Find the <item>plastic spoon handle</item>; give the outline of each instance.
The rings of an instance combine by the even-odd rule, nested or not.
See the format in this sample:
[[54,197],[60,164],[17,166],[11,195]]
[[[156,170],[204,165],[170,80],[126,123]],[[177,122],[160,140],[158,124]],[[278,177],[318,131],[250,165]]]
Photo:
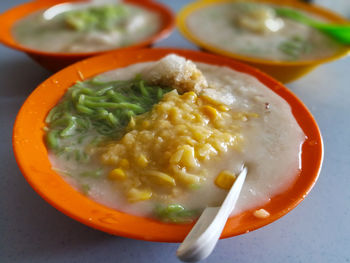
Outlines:
[[350,24],[340,24],[326,23],[315,20],[304,14],[298,11],[292,9],[286,8],[275,8],[276,14],[280,16],[287,17],[294,20],[307,25],[314,28],[318,29],[339,42],[346,45],[350,45]]
[[202,260],[211,254],[220,236],[228,218],[235,206],[245,180],[248,168],[244,167],[231,188],[224,201],[220,207],[209,207],[204,210],[197,222],[177,250],[177,255],[180,260],[187,262],[192,262]]

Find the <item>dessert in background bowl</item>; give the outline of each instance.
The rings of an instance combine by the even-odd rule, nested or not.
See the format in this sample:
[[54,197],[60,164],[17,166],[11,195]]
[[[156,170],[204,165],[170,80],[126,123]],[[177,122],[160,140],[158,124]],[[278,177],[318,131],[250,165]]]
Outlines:
[[40,64],[50,70],[56,71],[79,60],[113,50],[122,50],[138,48],[148,46],[169,34],[173,28],[174,18],[170,10],[158,3],[151,1],[138,1],[134,0],[118,1],[111,1],[102,4],[86,1],[72,1],[72,6],[81,6],[81,8],[65,11],[49,17],[44,13],[52,7],[58,8],[68,2],[60,0],[39,0],[17,6],[0,15],[0,21],[2,28],[0,35],[0,42],[13,48],[25,52]]
[[13,140],[16,159],[24,175],[35,190],[57,209],[85,224],[112,234],[154,241],[182,241],[193,224],[193,219],[208,205],[220,203],[233,181],[243,161],[250,170],[237,209],[228,222],[221,237],[228,237],[247,232],[272,222],[285,214],[297,205],[308,193],[317,179],[323,156],[322,140],[315,121],[302,103],[286,88],[268,76],[250,67],[230,59],[200,52],[171,49],[146,49],[126,52],[112,52],[77,63],[59,72],[40,85],[29,97],[20,110],[15,124]]
[[254,1],[225,0],[217,1],[206,0],[193,3],[185,7],[178,16],[178,25],[180,30],[187,38],[205,49],[216,53],[235,58],[255,66],[283,82],[289,82],[301,76],[320,64],[344,56],[349,50],[349,46],[340,43],[317,29],[284,16],[286,8],[297,11],[321,22],[331,22],[345,25],[348,21],[333,13],[313,5],[302,4],[297,1],[285,1],[281,2],[276,0]]

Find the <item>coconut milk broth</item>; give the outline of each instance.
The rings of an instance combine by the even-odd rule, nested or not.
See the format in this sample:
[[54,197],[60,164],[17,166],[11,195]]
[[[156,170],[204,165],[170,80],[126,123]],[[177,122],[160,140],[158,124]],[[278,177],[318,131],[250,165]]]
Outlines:
[[[244,137],[244,145],[241,153],[233,150],[224,154],[220,160],[210,161],[204,165],[209,170],[207,179],[199,189],[189,191],[174,200],[167,201],[167,204],[172,203],[182,204],[185,208],[194,209],[220,205],[227,192],[217,187],[214,183],[215,176],[223,169],[238,172],[244,162],[248,167],[248,174],[236,207],[232,214],[236,214],[247,209],[258,208],[268,202],[270,198],[286,189],[297,178],[300,167],[300,150],[305,137],[301,129],[291,113],[290,106],[282,99],[252,76],[223,67],[214,66],[201,63],[195,63],[207,79],[209,86],[216,89],[204,91],[209,95],[220,98],[228,104],[233,111],[237,110],[258,113],[260,117],[249,121],[242,125],[241,131]],[[98,202],[114,209],[141,216],[149,216],[157,203],[151,200],[129,204],[120,190],[115,188],[108,179],[103,178],[98,180],[64,175],[67,173],[72,174],[89,169],[95,169],[98,165],[98,160],[94,160],[81,167],[75,165],[50,153],[49,157],[53,166],[65,179],[69,183],[81,191],[81,184],[89,184],[90,188],[88,196]],[[141,63],[124,68],[111,71],[100,75],[101,80],[106,81],[120,79],[130,79],[152,63]]]

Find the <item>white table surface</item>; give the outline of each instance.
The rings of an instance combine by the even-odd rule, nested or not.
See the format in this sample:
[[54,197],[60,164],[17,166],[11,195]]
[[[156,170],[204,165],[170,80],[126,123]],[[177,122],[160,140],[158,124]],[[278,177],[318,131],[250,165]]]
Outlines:
[[[280,262],[292,263],[297,262],[337,263],[350,262],[350,83],[350,57],[321,66],[303,78],[287,86],[306,104],[316,119],[323,135],[325,150],[324,164],[317,184],[304,201],[294,210],[279,220],[267,226],[247,234],[219,241],[214,253],[203,262],[271,263]],[[109,235],[81,224],[57,211],[38,196],[21,175],[14,158],[11,143],[12,128],[16,114],[24,100],[37,85],[47,78],[51,74],[21,53],[0,45],[0,233],[0,263],[25,262],[25,263],[60,262],[80,262],[84,263],[97,262],[156,262],[179,262],[174,255],[178,244],[139,241]],[[160,42],[155,46],[166,46],[195,49],[196,47],[184,39],[178,32],[174,31],[170,37]],[[320,4],[326,5],[350,17],[350,0],[318,0]],[[24,1],[20,0],[0,0],[0,13]],[[162,0],[176,12],[189,1]]]

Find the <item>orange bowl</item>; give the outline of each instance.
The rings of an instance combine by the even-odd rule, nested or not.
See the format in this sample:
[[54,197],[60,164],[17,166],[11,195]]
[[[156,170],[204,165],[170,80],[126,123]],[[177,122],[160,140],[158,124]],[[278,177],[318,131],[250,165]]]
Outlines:
[[[209,43],[202,39],[200,39],[191,31],[187,25],[187,19],[191,14],[199,9],[209,7],[212,5],[229,2],[236,2],[241,0],[202,0],[189,4],[180,11],[177,17],[177,25],[180,31],[186,38],[202,48],[211,52],[234,58],[251,65],[267,73],[283,83],[287,83],[296,80],[309,72],[319,65],[342,57],[349,53],[350,49],[349,46],[345,46],[333,55],[329,57],[318,59],[292,62],[286,61],[273,61],[235,53],[222,49]],[[307,4],[300,1],[292,0],[249,0],[251,1],[267,3],[296,8],[316,15],[334,23],[343,24],[349,24],[348,20],[328,10],[312,4]]]
[[256,78],[274,92],[288,102],[295,118],[304,132],[307,138],[302,147],[301,161],[301,171],[294,183],[286,190],[280,194],[272,197],[270,202],[261,207],[270,212],[270,216],[262,219],[253,216],[254,209],[242,213],[229,219],[220,238],[227,238],[254,230],[270,223],[276,220],[287,213],[299,204],[309,192],[317,180],[323,157],[323,145],[321,135],[316,123],[311,114],[299,99],[282,84],[256,69],[231,59],[196,51],[172,49],[143,49],[121,52],[112,52],[76,63],[55,74],[38,86],[27,99],[21,108],[16,119],[13,132],[13,147],[17,162],[24,176],[37,193],[53,206],[65,214],[87,225],[111,234],[150,241],[181,242],[194,224],[183,224],[179,225],[163,223],[149,218],[140,217],[124,213],[105,206],[94,201],[77,191],[62,179],[62,177],[52,170],[44,140],[44,120],[50,109],[54,107],[68,88],[78,80],[83,80],[113,69],[124,67],[135,63],[158,60],[168,54],[173,53],[183,56],[194,61],[228,67],[238,71],[246,73]]
[[[12,48],[26,53],[34,60],[47,69],[55,72],[73,63],[86,58],[111,51],[112,50],[107,50],[94,52],[76,53],[47,52],[33,49],[22,45],[15,40],[12,34],[12,29],[15,23],[30,14],[40,10],[45,9],[60,3],[67,2],[67,0],[37,0],[35,1],[23,4],[11,9],[0,15],[0,23],[1,27],[0,34],[0,42]],[[143,41],[126,47],[113,49],[121,51],[140,48],[149,46],[159,40],[168,36],[174,28],[175,20],[173,13],[163,5],[152,1],[128,0],[124,0],[123,2],[139,6],[140,7],[157,13],[160,15],[162,23],[160,29],[153,35]],[[70,2],[79,1],[89,1],[87,0],[73,0]]]

